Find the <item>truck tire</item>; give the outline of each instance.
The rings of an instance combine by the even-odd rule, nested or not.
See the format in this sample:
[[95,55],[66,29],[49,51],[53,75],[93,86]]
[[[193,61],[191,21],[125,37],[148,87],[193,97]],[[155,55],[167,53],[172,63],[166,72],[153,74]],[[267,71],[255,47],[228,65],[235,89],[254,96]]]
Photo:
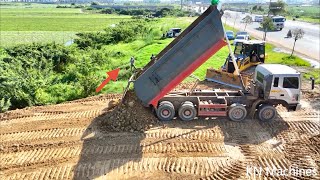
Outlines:
[[183,103],[179,109],[178,113],[181,120],[186,121],[190,121],[194,119],[196,117],[197,113],[197,112],[192,102],[188,101],[187,101]]
[[258,109],[258,116],[259,120],[260,120],[264,122],[270,121],[274,119],[277,115],[277,111],[276,111],[275,107],[274,107],[270,105],[265,104],[261,105]]
[[245,105],[239,104],[232,104],[230,107],[229,111],[228,109],[228,116],[230,120],[238,122],[243,120],[245,119],[247,115],[247,111],[245,107],[243,106]]
[[172,120],[175,115],[175,111],[174,107],[172,103],[168,101],[162,101],[159,105],[156,111],[157,117],[160,119],[158,120],[164,121],[168,121]]

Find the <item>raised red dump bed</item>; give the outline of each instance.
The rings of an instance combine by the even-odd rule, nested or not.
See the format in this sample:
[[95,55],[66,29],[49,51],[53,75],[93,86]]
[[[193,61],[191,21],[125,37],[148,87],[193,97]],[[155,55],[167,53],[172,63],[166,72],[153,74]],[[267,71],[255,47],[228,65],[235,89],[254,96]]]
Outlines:
[[224,35],[223,26],[221,20],[221,15],[222,15],[216,6],[211,6],[173,41],[157,55],[155,62],[150,62],[140,73],[134,84],[135,93],[145,107],[152,105],[156,108],[159,100],[169,92],[193,72],[226,44],[224,40]]

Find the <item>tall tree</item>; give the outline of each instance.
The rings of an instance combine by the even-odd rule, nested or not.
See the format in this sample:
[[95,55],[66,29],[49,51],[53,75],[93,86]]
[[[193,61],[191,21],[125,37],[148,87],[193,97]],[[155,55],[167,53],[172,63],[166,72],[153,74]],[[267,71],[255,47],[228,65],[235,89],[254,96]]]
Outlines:
[[270,11],[273,15],[277,15],[281,14],[285,12],[285,8],[286,4],[284,1],[280,0],[276,1],[278,2],[270,2]]
[[256,5],[252,7],[252,10],[255,11],[257,10],[258,6]]
[[253,21],[251,16],[247,15],[243,20],[243,21],[245,24],[245,26],[244,31],[245,31],[248,24],[252,24]]
[[263,29],[265,33],[264,32],[264,36],[263,39],[266,40],[267,32],[267,31],[274,30],[274,25],[272,19],[273,18],[268,17],[264,17],[262,23],[261,21],[261,26]]
[[291,55],[290,57],[292,57],[293,53],[295,48],[296,42],[298,39],[302,39],[305,33],[303,29],[299,28],[297,28],[293,30],[292,33],[292,34],[294,38],[294,43]]

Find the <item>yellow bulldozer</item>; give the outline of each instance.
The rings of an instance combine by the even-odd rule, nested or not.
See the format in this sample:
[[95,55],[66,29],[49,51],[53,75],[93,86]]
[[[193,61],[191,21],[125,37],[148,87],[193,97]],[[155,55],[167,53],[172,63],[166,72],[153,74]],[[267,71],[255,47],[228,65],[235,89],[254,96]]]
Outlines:
[[265,52],[265,42],[256,40],[248,40],[250,41],[239,42],[235,45],[234,54],[236,64],[238,67],[238,72],[232,60],[232,56],[229,54],[224,64],[221,68],[217,70],[212,68],[207,69],[206,80],[214,82],[232,87],[242,89],[242,81],[244,88],[248,86],[252,77],[254,71],[254,67],[257,65],[265,62],[266,55]]

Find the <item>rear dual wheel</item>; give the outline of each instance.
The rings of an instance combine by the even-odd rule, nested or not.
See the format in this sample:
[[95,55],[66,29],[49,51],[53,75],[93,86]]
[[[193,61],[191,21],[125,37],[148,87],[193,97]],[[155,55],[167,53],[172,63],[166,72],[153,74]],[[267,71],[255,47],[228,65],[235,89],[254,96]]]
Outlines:
[[168,101],[162,101],[159,105],[156,111],[157,117],[160,119],[158,120],[165,121],[169,121],[173,119],[175,115],[175,111],[174,107],[172,103]]
[[245,107],[243,106],[245,105],[239,104],[232,104],[229,109],[228,112],[228,116],[230,120],[238,122],[243,120],[245,119],[247,115],[247,111]]
[[197,113],[197,112],[192,102],[188,101],[187,101],[183,103],[179,109],[178,113],[181,120],[186,121],[190,121],[194,119],[196,117]]
[[[169,121],[173,119],[175,115],[175,110],[174,106],[171,102],[167,101],[161,101],[156,111],[157,117],[162,121]],[[186,121],[190,121],[194,119],[196,117],[197,113],[193,103],[189,101],[185,101],[180,107],[178,111],[178,114],[181,120]]]
[[277,112],[275,108],[276,107],[270,106],[272,105],[262,104],[258,109],[258,116],[259,120],[260,120],[264,122],[272,121],[277,116]]

